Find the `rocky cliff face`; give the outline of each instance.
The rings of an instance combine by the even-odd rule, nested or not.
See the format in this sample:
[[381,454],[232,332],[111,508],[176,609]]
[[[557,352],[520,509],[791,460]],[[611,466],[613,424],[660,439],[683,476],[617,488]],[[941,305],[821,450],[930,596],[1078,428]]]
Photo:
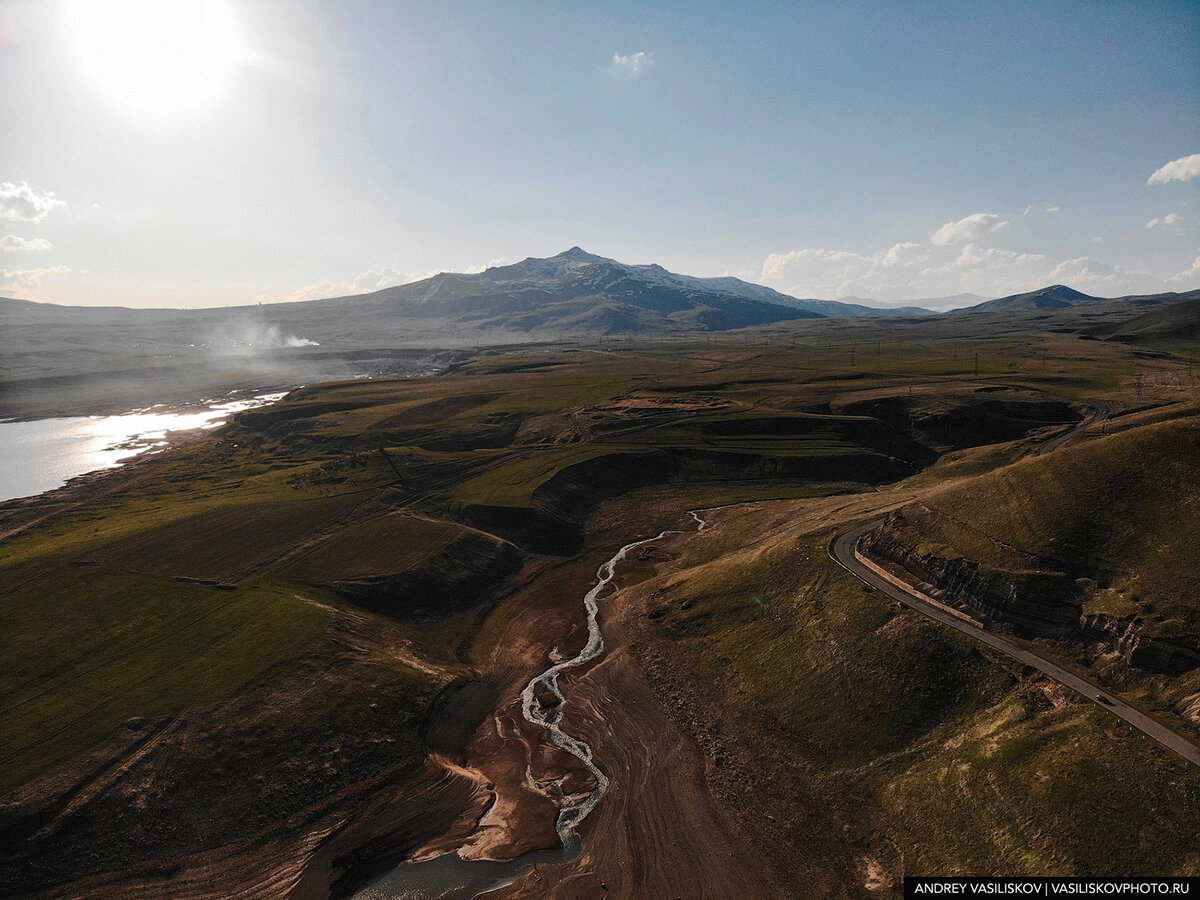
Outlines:
[[1131,665],[1149,672],[1178,675],[1200,666],[1200,652],[1173,641],[1151,636],[1145,634],[1140,619],[1101,615],[1081,615],[1079,622],[1079,631],[1087,638],[1095,642],[1100,652],[1116,652]]
[[866,554],[898,571],[901,576],[938,601],[961,611],[982,622],[1003,622],[1034,634],[1065,637],[1077,626],[1079,607],[1055,598],[1054,593],[1044,584],[1037,590],[1037,578],[1029,579],[1034,590],[1020,589],[1004,576],[962,558],[952,559],[918,553],[890,535],[886,527],[878,532],[865,536],[859,548]]
[[1200,652],[1181,643],[1145,634],[1142,620],[1101,614],[1085,615],[1079,602],[1074,599],[1073,581],[1065,575],[1051,573],[1027,574],[1017,579],[966,560],[919,553],[895,537],[888,525],[864,537],[858,549],[931,597],[984,623],[1003,623],[1028,636],[1088,641],[1096,655],[1117,654],[1131,666],[1150,672],[1177,675],[1200,667]]
[[1200,691],[1184,698],[1175,704],[1173,708],[1179,715],[1191,724],[1200,728]]

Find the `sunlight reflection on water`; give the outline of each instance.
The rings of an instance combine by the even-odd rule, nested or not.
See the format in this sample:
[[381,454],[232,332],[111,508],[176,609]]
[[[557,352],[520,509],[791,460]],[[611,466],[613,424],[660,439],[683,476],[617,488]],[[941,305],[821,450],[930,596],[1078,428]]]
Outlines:
[[0,422],[0,501],[31,496],[62,486],[71,478],[90,472],[115,467],[139,454],[165,447],[168,432],[220,426],[232,413],[268,404],[283,397],[284,393],[271,393],[247,399],[217,402],[208,400],[202,408],[186,411],[173,410],[155,411],[158,407],[134,410],[124,415],[56,418],[22,422]]

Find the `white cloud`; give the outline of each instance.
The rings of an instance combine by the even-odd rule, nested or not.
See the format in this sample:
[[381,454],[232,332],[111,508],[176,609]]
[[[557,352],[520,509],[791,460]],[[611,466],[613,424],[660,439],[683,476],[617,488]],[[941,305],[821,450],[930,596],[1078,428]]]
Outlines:
[[1011,270],[1018,268],[1035,270],[1043,266],[1047,259],[1044,255],[1038,254],[1022,253],[991,248],[980,248],[974,243],[969,243],[964,246],[953,264],[957,269],[966,270],[993,269],[1000,266]]
[[54,194],[49,192],[40,196],[25,182],[18,184],[3,181],[0,185],[0,219],[34,222],[40,222],[54,209],[67,206],[64,202],[55,198]]
[[1048,213],[1053,214],[1061,211],[1061,207],[1059,206],[1046,207],[1045,212]]
[[43,284],[43,278],[47,275],[66,273],[72,271],[67,267],[62,265],[48,268],[15,270],[0,269],[0,296],[10,297],[22,299],[37,299],[42,292]]
[[922,245],[912,242],[901,242],[894,245],[883,255],[882,265],[889,268],[920,263],[929,259],[929,250]]
[[614,74],[629,78],[635,77],[654,65],[654,54],[643,51],[639,51],[625,55],[618,53],[613,54],[611,68]]
[[974,240],[1007,224],[998,214],[976,213],[954,222],[947,223],[937,230],[930,239],[933,244],[944,245]]
[[768,255],[764,262],[760,278],[763,283],[781,285],[787,292],[796,296],[825,298],[848,295],[867,290],[858,286],[873,282],[876,271],[883,267],[882,257],[869,257],[851,252],[822,249],[804,249],[786,253]]
[[1158,185],[1176,181],[1187,182],[1200,175],[1200,153],[1179,158],[1164,165],[1154,172],[1147,181],[1147,185]]
[[[501,267],[508,264],[508,260],[504,258],[498,258],[490,261],[485,265],[477,265],[468,267],[463,270],[462,274],[479,274],[490,268]],[[409,281],[417,281],[431,276],[443,270],[436,270],[431,272],[410,278]]]
[[1174,224],[1180,220],[1180,216],[1175,213],[1170,213],[1161,218],[1156,218],[1149,221],[1145,226],[1146,229],[1152,229],[1160,225],[1166,226]]
[[[970,293],[998,297],[1041,288],[1057,282],[1109,296],[1162,290],[1163,277],[1116,267],[1088,257],[1059,261],[1045,255],[983,246],[978,241],[968,240],[960,246],[955,242],[921,244],[907,240],[873,253],[808,248],[766,256],[759,280],[792,296],[832,299],[848,296],[866,297],[882,301],[900,301]],[[982,226],[998,225],[999,217],[993,217]]]
[[1200,285],[1200,256],[1197,256],[1189,269],[1183,271],[1173,276],[1169,280],[1172,282],[1194,282]]
[[[848,251],[821,249],[806,249],[767,256],[759,280],[792,296],[828,299],[855,296],[884,300],[906,300],[915,298],[945,296],[968,292],[997,296],[1005,292],[996,271],[1004,271],[1010,282],[1017,265],[1011,257],[1023,255],[980,249],[971,243],[960,251],[905,242],[870,255]],[[1022,279],[1030,277],[1037,271],[1023,271],[1016,273]],[[1027,256],[1020,263],[1028,268],[1031,261]],[[1047,268],[1043,259],[1039,268],[1044,272]]]
[[303,286],[287,293],[279,294],[262,293],[255,297],[256,301],[260,303],[277,302],[297,302],[341,296],[354,293],[351,284],[324,280]]
[[1133,293],[1155,289],[1153,283],[1155,279],[1147,273],[1129,270],[1086,257],[1082,257],[1060,262],[1048,275],[1049,282],[1066,284],[1081,290],[1098,292],[1103,295],[1114,296],[1124,293]]
[[348,293],[361,293],[374,291],[404,283],[413,279],[411,275],[399,271],[391,267],[381,267],[380,269],[367,271],[356,276]]
[[51,242],[40,238],[28,240],[12,234],[0,238],[0,251],[5,252],[28,251],[44,251],[52,248]]

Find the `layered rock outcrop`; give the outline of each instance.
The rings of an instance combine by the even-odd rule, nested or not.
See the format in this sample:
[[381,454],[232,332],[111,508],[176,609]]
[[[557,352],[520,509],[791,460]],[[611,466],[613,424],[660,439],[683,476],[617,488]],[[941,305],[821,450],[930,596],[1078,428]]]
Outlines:
[[949,558],[930,553],[921,553],[896,537],[891,527],[894,519],[875,532],[865,535],[858,546],[860,552],[930,597],[984,624],[1004,624],[1029,637],[1047,637],[1090,642],[1095,655],[1116,654],[1133,667],[1149,672],[1177,675],[1200,667],[1200,651],[1180,641],[1149,635],[1141,618],[1084,613],[1073,579],[1064,573],[1041,571],[1002,573],[962,558]]

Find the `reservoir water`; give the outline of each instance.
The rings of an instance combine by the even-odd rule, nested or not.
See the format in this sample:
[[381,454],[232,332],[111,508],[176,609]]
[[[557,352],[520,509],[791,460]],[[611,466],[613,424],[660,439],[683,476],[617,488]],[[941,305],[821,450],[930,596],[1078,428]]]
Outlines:
[[165,447],[168,432],[220,426],[235,412],[265,405],[281,398],[284,393],[274,393],[234,400],[206,401],[191,409],[152,407],[114,416],[71,417],[23,421],[0,422],[0,501],[32,496],[61,486],[72,478],[89,472],[115,467],[135,456]]

